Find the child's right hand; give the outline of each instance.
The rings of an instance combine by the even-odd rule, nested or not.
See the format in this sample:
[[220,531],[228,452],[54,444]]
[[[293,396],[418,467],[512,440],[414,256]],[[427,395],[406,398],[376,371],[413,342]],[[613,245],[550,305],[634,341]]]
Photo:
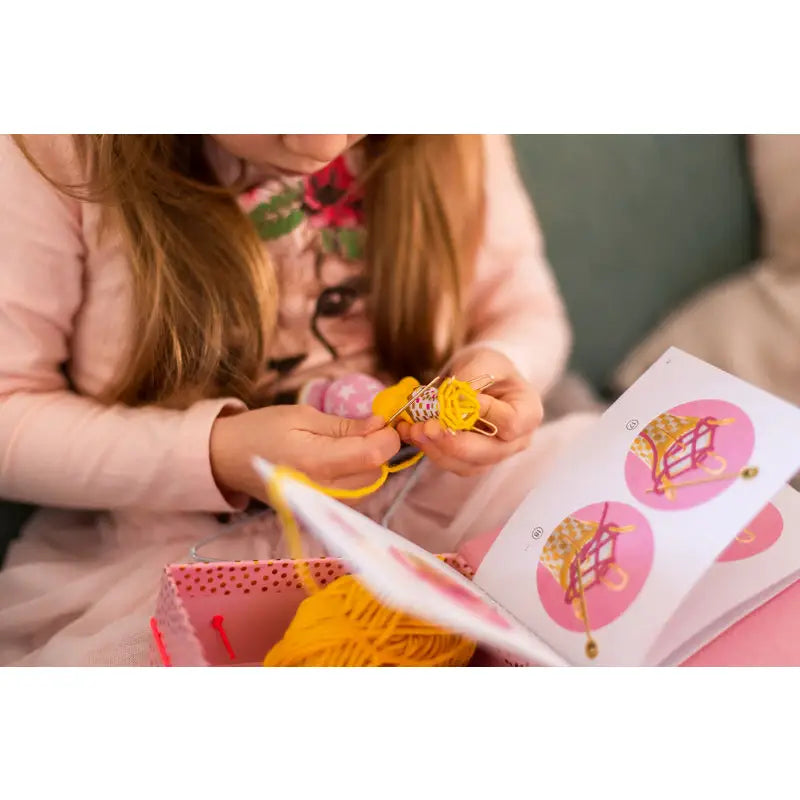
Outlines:
[[371,483],[378,477],[380,467],[398,452],[401,443],[398,434],[379,417],[362,420],[347,419],[323,413],[309,406],[288,405],[269,407],[218,418],[213,425],[210,438],[210,457],[213,474],[221,490],[227,494],[242,493],[266,501],[266,492],[263,483],[252,467],[251,459],[258,454],[274,464],[295,468],[319,484],[344,488],[357,488]]

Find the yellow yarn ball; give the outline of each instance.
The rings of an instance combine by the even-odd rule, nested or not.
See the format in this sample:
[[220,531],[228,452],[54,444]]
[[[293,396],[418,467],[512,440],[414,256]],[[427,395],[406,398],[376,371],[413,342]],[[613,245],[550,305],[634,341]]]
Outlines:
[[403,613],[392,610],[383,605],[353,576],[343,576],[304,600],[284,636],[265,657],[264,666],[329,666],[334,667],[365,666],[467,666],[475,651],[476,643]]

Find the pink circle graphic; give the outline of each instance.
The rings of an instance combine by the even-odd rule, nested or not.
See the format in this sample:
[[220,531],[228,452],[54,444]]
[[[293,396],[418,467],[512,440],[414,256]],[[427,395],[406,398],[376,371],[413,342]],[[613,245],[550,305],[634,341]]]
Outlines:
[[609,502],[594,504],[577,510],[564,519],[549,536],[542,551],[537,570],[537,588],[542,605],[553,621],[570,631],[585,631],[580,598],[581,583],[590,629],[596,630],[609,624],[628,609],[643,587],[652,566],[654,551],[654,539],[649,523],[639,511],[624,503]]
[[742,409],[728,402],[717,400],[700,400],[679,405],[665,412],[641,429],[631,444],[625,461],[625,476],[628,487],[635,498],[647,506],[662,510],[684,510],[706,502],[723,492],[735,482],[741,469],[747,466],[755,445],[755,432],[751,421]]
[[777,542],[782,533],[784,524],[782,516],[776,507],[770,503],[757,515],[751,523],[744,528],[718,558],[717,562],[728,562],[746,559],[764,552]]

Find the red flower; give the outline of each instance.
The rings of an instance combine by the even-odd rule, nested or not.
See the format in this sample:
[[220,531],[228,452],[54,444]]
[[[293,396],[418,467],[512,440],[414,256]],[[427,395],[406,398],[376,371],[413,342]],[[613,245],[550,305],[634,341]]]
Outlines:
[[356,191],[355,179],[348,169],[343,156],[339,156],[325,168],[306,178],[303,202],[303,208],[309,216],[312,225],[319,228],[342,227],[353,227],[359,225],[362,220],[361,198]]

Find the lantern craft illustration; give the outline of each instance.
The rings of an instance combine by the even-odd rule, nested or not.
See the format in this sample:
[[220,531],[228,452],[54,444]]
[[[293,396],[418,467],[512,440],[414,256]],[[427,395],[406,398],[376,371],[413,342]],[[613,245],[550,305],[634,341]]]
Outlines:
[[619,526],[608,518],[609,504],[605,502],[599,520],[583,520],[571,515],[563,520],[547,540],[540,556],[540,562],[550,573],[564,591],[564,602],[572,605],[575,616],[583,622],[587,639],[586,655],[593,659],[599,652],[591,632],[591,612],[589,600],[595,587],[602,586],[612,591],[622,591],[628,584],[628,573],[615,560],[617,538],[621,535],[635,531],[635,525]]
[[[647,491],[664,497],[670,501],[675,501],[678,489],[712,481],[719,481],[740,477],[749,478],[757,475],[757,467],[748,467],[739,472],[725,474],[728,467],[727,460],[715,448],[719,430],[737,422],[731,417],[721,419],[710,416],[688,416],[667,412],[661,414],[649,423],[634,440],[630,448],[631,452],[646,465],[651,474],[651,486]],[[708,477],[680,482],[679,477],[700,469]]]

